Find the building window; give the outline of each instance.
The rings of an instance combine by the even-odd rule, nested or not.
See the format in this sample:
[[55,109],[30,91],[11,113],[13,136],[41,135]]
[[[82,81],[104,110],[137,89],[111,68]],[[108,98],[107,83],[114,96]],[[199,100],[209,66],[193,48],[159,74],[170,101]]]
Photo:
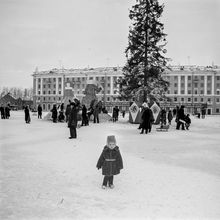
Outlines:
[[191,98],[188,98],[188,102],[191,102]]
[[38,95],[40,95],[40,91],[38,91]]
[[181,76],[181,81],[184,81],[185,77],[186,76]]
[[204,98],[201,98],[201,102],[204,102]]
[[197,102],[198,101],[197,98],[194,98],[194,102]]
[[54,85],[54,90],[56,87],[56,85]]
[[38,77],[38,83],[42,82],[41,81],[40,77],[39,79]]
[[191,83],[188,83],[188,87],[191,87]]
[[174,76],[174,80],[178,80],[178,77],[176,76]]
[[211,103],[211,98],[208,98],[207,101],[209,103]]
[[184,98],[181,98],[181,102],[184,102]]
[[219,113],[219,108],[216,108],[216,113]]
[[188,90],[188,94],[191,94],[191,90]]
[[174,90],[174,94],[177,94],[179,92],[176,90]]
[[46,93],[44,90],[43,92],[44,96]]
[[61,89],[61,84],[59,84],[59,89]]
[[216,90],[217,95],[220,95],[220,90]]
[[201,80],[204,80],[204,76],[201,76]]
[[181,83],[181,87],[184,87],[184,83]]
[[43,104],[43,110],[46,110],[45,104]]
[[41,87],[39,83],[38,85],[38,89],[42,88]]
[[207,76],[207,80],[210,81],[211,81],[211,76]]
[[48,105],[48,109],[49,111],[51,107],[49,103]]
[[107,86],[110,87],[110,83],[108,83]]
[[61,94],[61,91],[59,91],[59,94]]
[[61,82],[61,78],[58,78],[58,81]]
[[181,94],[184,94],[186,92],[183,90],[181,90]]
[[93,77],[89,77],[89,80],[93,80]]
[[56,91],[53,91],[53,94],[56,94]]
[[218,98],[216,98],[216,103],[219,103],[220,101],[220,99]]
[[46,97],[44,97],[43,100],[46,101]]
[[209,94],[210,96],[211,92],[210,90],[209,90],[207,90],[207,94]]
[[49,89],[48,94],[51,94],[50,90]]
[[50,101],[50,97],[48,97],[49,102]]
[[53,81],[56,82],[56,78],[53,78]]
[[191,80],[191,76],[188,76],[188,80]]
[[54,101],[56,101],[56,97],[54,97]]
[[198,89],[194,90],[194,94],[198,94],[198,90],[196,90]]
[[194,83],[194,87],[198,88],[196,87],[198,87],[198,83]]
[[204,91],[202,90],[200,90],[200,94],[204,94]]
[[96,77],[96,81],[99,81],[99,77]]
[[174,102],[177,102],[177,97],[174,97]]
[[46,87],[45,83],[43,86],[44,90]]
[[179,85],[176,83],[174,83],[174,87],[177,87]]
[[50,88],[50,84],[48,84],[48,88]]
[[204,87],[204,83],[200,83],[200,87]]

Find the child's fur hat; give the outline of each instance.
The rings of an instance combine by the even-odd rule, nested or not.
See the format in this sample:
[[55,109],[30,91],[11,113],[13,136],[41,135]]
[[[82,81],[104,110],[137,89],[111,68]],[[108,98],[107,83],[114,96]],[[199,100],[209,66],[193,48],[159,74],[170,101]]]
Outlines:
[[107,136],[107,145],[109,145],[109,143],[115,143],[116,145],[116,139],[114,135],[109,135],[111,136]]

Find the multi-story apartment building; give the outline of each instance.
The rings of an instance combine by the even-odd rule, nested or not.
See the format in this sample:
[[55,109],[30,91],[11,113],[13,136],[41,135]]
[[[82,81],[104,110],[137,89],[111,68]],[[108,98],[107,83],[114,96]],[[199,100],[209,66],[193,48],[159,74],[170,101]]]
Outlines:
[[41,103],[44,111],[49,111],[54,103],[60,104],[64,98],[64,91],[69,87],[71,87],[75,96],[81,100],[83,96],[85,96],[84,92],[87,84],[93,82],[103,89],[97,94],[97,99],[105,101],[117,101],[118,97],[118,91],[119,89],[116,83],[119,77],[122,77],[122,68],[118,67],[112,67],[114,68],[107,67],[109,68],[101,68],[79,69],[53,69],[49,71],[40,71],[36,70],[33,75],[33,99],[35,107]]
[[[87,83],[92,81],[104,88],[97,94],[98,100],[105,100],[106,103],[118,101],[118,86],[116,83],[119,77],[123,77],[122,68],[118,67],[113,68],[107,67],[109,68],[72,69],[55,69],[48,71],[35,71],[33,75],[33,86],[34,96],[33,94],[34,107],[41,103],[44,111],[49,111],[54,103],[60,104],[64,98],[64,92],[66,88],[71,87],[75,96],[81,100],[84,95],[84,93]],[[220,114],[220,67],[178,66],[172,66],[170,70],[167,70],[164,76],[170,84],[167,96],[170,100],[160,105],[170,108],[183,104],[186,108],[187,112],[193,113],[200,110],[201,106],[207,106],[207,114]]]
[[164,77],[168,80],[170,84],[167,96],[171,100],[165,105],[168,106],[173,107],[181,104],[185,105],[187,112],[196,113],[194,112],[200,111],[201,106],[205,106],[207,109],[207,114],[220,114],[220,68],[216,66],[214,67],[207,67],[185,66],[172,66],[171,69],[167,71],[167,73]]

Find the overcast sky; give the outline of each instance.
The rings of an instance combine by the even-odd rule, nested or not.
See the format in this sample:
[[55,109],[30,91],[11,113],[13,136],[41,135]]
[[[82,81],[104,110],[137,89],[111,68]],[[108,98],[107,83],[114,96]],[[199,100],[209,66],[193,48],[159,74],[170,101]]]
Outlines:
[[[128,17],[129,9],[134,3],[134,0],[0,0],[0,87],[7,86],[32,87],[32,79],[31,75],[37,66],[39,70],[47,70],[64,66],[64,68],[101,67],[102,66],[123,66],[126,62],[124,52],[128,42],[128,28],[131,22]],[[166,3],[162,19],[165,26],[165,31],[168,35],[167,56],[172,59],[172,64],[180,64],[211,65],[213,62],[220,65],[220,30],[219,26],[220,16],[220,0],[160,0]]]

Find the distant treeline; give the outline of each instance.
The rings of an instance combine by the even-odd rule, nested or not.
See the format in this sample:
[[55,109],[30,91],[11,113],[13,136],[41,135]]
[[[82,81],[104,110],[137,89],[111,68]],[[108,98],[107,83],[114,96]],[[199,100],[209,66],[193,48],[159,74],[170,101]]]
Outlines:
[[0,87],[0,98],[4,96],[9,93],[10,93],[10,95],[14,97],[16,99],[20,98],[25,100],[26,99],[33,99],[33,89],[31,88],[27,88],[11,87]]

